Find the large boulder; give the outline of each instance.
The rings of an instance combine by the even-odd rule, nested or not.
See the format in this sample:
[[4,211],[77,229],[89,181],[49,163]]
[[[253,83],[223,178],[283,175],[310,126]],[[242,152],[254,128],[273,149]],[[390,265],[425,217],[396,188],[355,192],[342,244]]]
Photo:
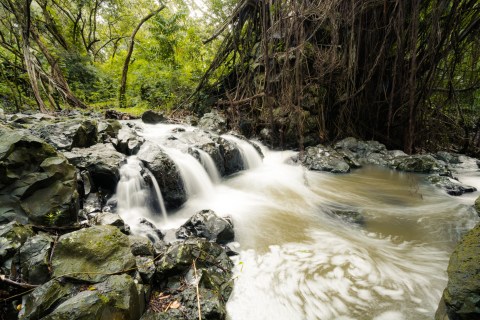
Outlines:
[[163,113],[157,112],[150,110],[148,110],[143,113],[141,118],[144,123],[151,124],[155,124],[159,123],[166,122],[167,119]]
[[83,148],[91,146],[97,143],[98,139],[98,135],[97,122],[90,120],[80,120],[82,121],[76,120],[68,120],[50,124],[41,123],[30,128],[33,134],[42,138],[52,145],[58,150],[70,150],[73,148]]
[[196,213],[181,226],[176,232],[176,236],[181,239],[194,238],[204,238],[210,241],[213,241],[220,244],[225,244],[234,240],[234,231],[232,223],[228,220],[217,216],[212,210],[203,210]]
[[61,236],[55,248],[52,260],[53,272],[54,277],[65,277],[94,283],[104,281],[108,275],[129,270],[135,266],[135,259],[131,252],[128,237],[120,232],[117,227],[109,226],[95,226],[93,227],[84,229]]
[[31,135],[13,131],[4,126],[0,126],[0,176],[0,223],[15,219],[25,223],[29,221],[36,224],[45,225],[66,225],[75,223],[77,219],[78,203],[76,172],[75,168],[69,164],[65,157],[57,152],[54,148],[43,141]]
[[212,112],[204,114],[202,118],[199,121],[198,126],[204,129],[212,131],[218,134],[222,134],[226,132],[227,130],[227,122],[225,118],[217,111],[213,110]]
[[169,209],[177,208],[183,204],[187,199],[185,188],[179,171],[175,164],[159,146],[153,143],[148,142],[143,144],[136,156],[142,161],[146,168],[150,170],[159,184],[166,207]]
[[17,222],[13,221],[9,223],[4,225],[0,225],[0,269],[2,274],[10,275],[11,271],[12,258],[18,251],[22,245],[26,242],[28,238],[34,236],[33,230],[28,226],[23,226]]
[[[183,314],[183,319],[191,320],[198,319],[198,310],[197,303],[200,303],[202,319],[223,320],[227,317],[225,305],[232,291],[232,280],[231,282],[233,264],[222,247],[215,243],[199,239],[191,239],[180,243],[173,244],[157,262],[156,276],[158,281],[163,284],[160,291],[154,293],[150,301],[151,305],[158,307],[148,312],[144,319],[182,319],[178,316]],[[197,286],[201,296],[197,298]],[[165,308],[169,305],[175,308]]]
[[436,320],[461,320],[480,319],[480,224],[479,224],[465,235],[452,253],[447,271],[449,279],[441,301],[435,317]]
[[348,163],[344,160],[343,156],[333,149],[322,145],[319,145],[315,147],[310,147],[306,148],[302,163],[307,169],[317,171],[323,171],[335,173],[346,173],[350,171],[350,167]]
[[120,153],[110,144],[97,144],[91,147],[82,149],[74,148],[72,151],[64,153],[70,162],[77,167],[80,171],[84,170],[88,171],[96,187],[100,187],[108,191],[113,194],[116,190],[116,186],[120,178],[119,168],[126,162],[126,157],[124,154]]

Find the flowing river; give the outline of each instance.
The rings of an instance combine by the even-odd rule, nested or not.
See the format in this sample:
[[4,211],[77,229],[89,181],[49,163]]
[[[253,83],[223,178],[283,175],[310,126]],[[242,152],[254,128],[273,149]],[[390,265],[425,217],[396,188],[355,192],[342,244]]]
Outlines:
[[[179,166],[189,190],[189,200],[177,212],[169,212],[168,223],[160,213],[156,215],[139,212],[165,230],[178,227],[195,212],[204,209],[212,209],[220,216],[232,216],[236,234],[235,281],[234,290],[227,305],[230,320],[255,320],[374,319],[378,320],[417,319],[432,319],[447,281],[446,272],[449,257],[460,236],[475,225],[479,218],[470,208],[476,193],[467,198],[449,196],[443,191],[422,182],[422,176],[375,167],[365,167],[343,175],[313,172],[286,163],[296,153],[271,151],[261,145],[265,157],[263,161],[249,144],[232,136],[224,136],[227,140],[237,143],[249,169],[220,180],[205,155],[199,163],[187,154],[165,147],[165,151]],[[160,142],[159,138],[168,133],[172,126],[144,126],[144,135],[147,140]],[[362,217],[359,223],[345,221],[334,213],[339,210],[357,211]],[[465,182],[479,186],[480,177],[464,173]],[[134,176],[130,164],[128,175]]]

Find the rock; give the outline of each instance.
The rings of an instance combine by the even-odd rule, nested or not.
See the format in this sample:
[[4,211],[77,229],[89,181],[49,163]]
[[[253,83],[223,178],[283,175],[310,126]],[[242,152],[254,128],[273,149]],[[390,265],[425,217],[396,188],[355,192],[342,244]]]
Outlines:
[[138,118],[134,116],[133,115],[121,112],[111,109],[105,111],[105,119],[124,120],[133,120]]
[[167,120],[163,113],[156,112],[151,110],[148,110],[143,113],[141,118],[144,123],[151,124],[155,124],[165,122]]
[[0,121],[6,121],[6,117],[3,109],[1,107],[0,109]]
[[54,279],[38,287],[32,292],[25,296],[24,302],[22,306],[22,311],[18,319],[29,320],[33,320],[43,318],[54,306],[63,301],[66,297],[72,293],[74,285],[70,283],[61,282],[57,279]]
[[195,237],[202,238],[221,244],[225,244],[234,240],[234,231],[232,223],[225,219],[218,217],[212,210],[202,210],[195,214],[176,231],[177,238],[184,239]]
[[11,130],[4,126],[0,125],[0,175],[0,224],[14,219],[24,223],[31,222],[42,225],[67,225],[77,222],[78,200],[76,174],[75,168],[69,164],[64,157],[43,141],[28,134],[22,134]]
[[197,126],[199,121],[199,118],[193,115],[189,115],[184,118],[185,123],[191,126]]
[[98,225],[103,225],[103,226],[107,225],[116,227],[123,233],[128,234],[130,229],[128,225],[126,225],[122,218],[117,214],[107,212],[103,212],[95,216],[95,224]]
[[212,112],[204,114],[204,115],[199,121],[198,126],[204,129],[212,131],[218,134],[222,134],[226,132],[227,132],[227,122],[225,118],[217,111],[213,110]]
[[449,279],[447,286],[443,293],[442,300],[435,316],[435,320],[446,319],[457,319],[461,320],[480,319],[480,264],[479,260],[480,244],[480,224],[479,224],[467,233],[456,247],[450,258],[449,265],[447,271]]
[[465,185],[457,181],[446,176],[431,175],[425,178],[428,182],[437,187],[445,190],[449,194],[455,196],[459,196],[465,193],[474,192],[477,190],[476,188],[471,186]]
[[153,256],[155,253],[154,247],[152,241],[145,237],[139,236],[134,236],[132,235],[128,237],[129,239],[131,251],[134,256]]
[[[223,159],[223,163],[219,163],[219,167],[221,174],[227,176],[238,172],[244,170],[244,166],[241,154],[237,146],[233,143],[221,137],[219,137],[214,141],[219,145],[219,149],[221,157],[220,159]],[[224,171],[221,170],[222,166],[224,169]],[[204,150],[205,151],[208,153],[208,151]]]
[[187,199],[185,188],[179,171],[175,164],[168,156],[158,145],[148,142],[143,144],[136,156],[142,161],[146,168],[150,170],[159,184],[165,204],[168,209],[172,209],[177,208],[183,204]]
[[140,218],[138,225],[136,227],[138,232],[145,236],[155,244],[160,242],[164,237],[163,233],[151,222],[144,218]]
[[335,151],[334,149],[320,145],[314,147],[310,147],[306,148],[304,157],[302,163],[307,169],[317,171],[323,171],[335,173],[346,173],[350,171],[350,167],[347,162],[343,159],[342,155]]
[[365,219],[363,215],[358,211],[354,210],[333,210],[331,214],[331,215],[340,219],[348,223],[362,225],[365,223]]
[[475,199],[474,207],[479,215],[480,215],[480,195],[479,197],[477,197],[476,201]]
[[100,187],[108,191],[112,194],[115,192],[117,184],[120,178],[119,168],[126,162],[126,156],[116,151],[112,145],[108,144],[97,144],[89,148],[81,149],[76,148],[69,152],[64,153],[68,160],[80,170],[87,170],[89,173],[96,187]]
[[58,277],[62,276],[94,283],[104,281],[108,274],[114,273],[130,269],[135,266],[135,260],[130,250],[128,237],[120,232],[116,227],[110,226],[96,226],[84,229],[61,236],[59,239],[54,252],[52,261],[53,271],[53,276]]
[[34,234],[31,227],[22,225],[15,221],[9,223],[4,225],[0,225],[0,266],[9,258],[13,256],[22,245],[26,242],[28,238],[33,236]]
[[87,215],[89,217],[95,216],[102,211],[102,202],[100,196],[96,193],[90,193],[84,201],[83,208],[84,211]]
[[33,284],[42,284],[46,282],[50,279],[49,264],[50,250],[54,241],[50,236],[44,234],[40,234],[28,239],[20,249],[19,254],[19,258],[21,267],[22,279],[28,283]]
[[77,319],[102,319],[106,320],[113,319],[139,319],[143,311],[140,294],[134,281],[129,275],[122,274],[108,277],[104,282],[87,287],[68,283],[61,283],[56,280],[53,280],[36,289],[30,294],[26,298],[23,310],[23,314],[19,319],[32,320],[41,318],[52,320]]
[[137,153],[140,149],[141,145],[145,142],[144,138],[140,137],[133,129],[125,125],[121,130],[119,130],[116,143],[113,144],[118,151],[127,155],[132,155]]
[[392,165],[394,169],[401,171],[420,173],[433,173],[446,174],[448,171],[445,165],[440,162],[431,156],[432,155],[414,155],[395,158]]
[[[225,305],[232,291],[232,282],[231,282],[233,263],[227,256],[224,249],[215,243],[199,239],[191,239],[181,243],[174,243],[157,263],[157,270],[156,277],[165,284],[162,288],[163,296],[158,292],[153,295],[150,303],[161,304],[175,303],[176,308],[154,315],[150,313],[147,319],[176,319],[179,310],[184,318],[191,320],[198,319],[197,298],[196,290],[197,284],[201,297],[200,302],[202,315],[202,319],[226,319]],[[195,268],[193,265],[195,260]]]
[[151,281],[156,271],[155,264],[153,257],[143,256],[137,256],[135,257],[136,261],[137,271],[138,271],[140,275],[143,282],[147,284],[151,283]]
[[68,120],[50,124],[41,123],[30,128],[31,132],[35,135],[38,136],[54,146],[58,150],[70,150],[73,148],[82,148],[89,147],[97,143],[98,136],[97,123],[96,121],[86,120],[81,121],[77,120]]
[[459,164],[461,163],[460,159],[460,155],[457,154],[444,151],[440,151],[433,155],[435,158],[444,162],[447,164]]
[[104,143],[116,138],[117,138],[119,132],[122,127],[122,126],[119,121],[115,120],[108,120],[106,121],[99,121],[97,126],[98,130],[98,141]]

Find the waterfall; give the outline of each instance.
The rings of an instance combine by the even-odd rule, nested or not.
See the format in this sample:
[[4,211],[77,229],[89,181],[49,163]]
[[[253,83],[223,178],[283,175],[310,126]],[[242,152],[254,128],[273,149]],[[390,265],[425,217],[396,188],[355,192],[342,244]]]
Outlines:
[[231,135],[222,135],[222,137],[238,146],[245,168],[246,169],[251,169],[256,168],[262,165],[262,159],[260,155],[256,149],[248,142]]
[[215,164],[211,156],[206,152],[198,148],[194,149],[199,153],[200,159],[201,164],[202,164],[208,173],[210,177],[214,183],[218,183],[221,181],[221,177],[216,165]]
[[[120,168],[120,180],[117,186],[118,212],[128,225],[136,224],[139,219],[152,217],[155,213],[153,211],[154,204],[152,204],[152,197],[158,202],[158,206],[165,221],[167,220],[167,214],[159,186],[154,176],[148,169],[144,168],[142,162],[135,157],[130,157],[125,165]],[[152,195],[152,191],[145,181],[141,173],[143,169],[151,179],[154,187],[155,198]]]
[[213,186],[212,181],[203,166],[191,155],[172,148],[162,148],[178,167],[188,196],[197,195],[205,196],[213,194]]

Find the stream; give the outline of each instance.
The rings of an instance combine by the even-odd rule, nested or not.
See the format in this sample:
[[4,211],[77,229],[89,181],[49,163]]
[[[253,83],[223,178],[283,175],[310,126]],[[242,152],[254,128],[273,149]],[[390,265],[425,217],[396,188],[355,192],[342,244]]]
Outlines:
[[[235,286],[227,306],[229,320],[356,319],[396,320],[405,319],[432,319],[447,281],[446,270],[450,254],[462,234],[476,224],[479,216],[470,208],[478,192],[465,197],[451,197],[441,190],[422,182],[422,176],[370,166],[342,175],[308,171],[301,167],[288,164],[287,160],[296,153],[291,151],[272,151],[257,143],[264,155],[263,161],[252,145],[236,137],[227,135],[223,137],[237,145],[248,169],[226,178],[220,178],[207,154],[200,152],[201,162],[188,154],[164,145],[162,139],[172,130],[173,125],[144,125],[143,135],[146,140],[158,143],[179,167],[190,199],[178,210],[167,214],[158,192],[153,191],[159,201],[158,210],[148,210],[142,207],[151,191],[139,182],[138,163],[133,156],[122,170],[122,175],[117,194],[120,215],[131,225],[133,231],[141,233],[135,226],[134,219],[141,217],[149,218],[161,231],[177,228],[196,212],[203,209],[212,209],[220,216],[230,216],[233,220],[236,236],[234,246],[239,255],[235,257]],[[357,211],[362,218],[358,223],[346,221],[335,214],[338,210]],[[463,182],[480,187],[480,175],[464,172],[459,176]]]

